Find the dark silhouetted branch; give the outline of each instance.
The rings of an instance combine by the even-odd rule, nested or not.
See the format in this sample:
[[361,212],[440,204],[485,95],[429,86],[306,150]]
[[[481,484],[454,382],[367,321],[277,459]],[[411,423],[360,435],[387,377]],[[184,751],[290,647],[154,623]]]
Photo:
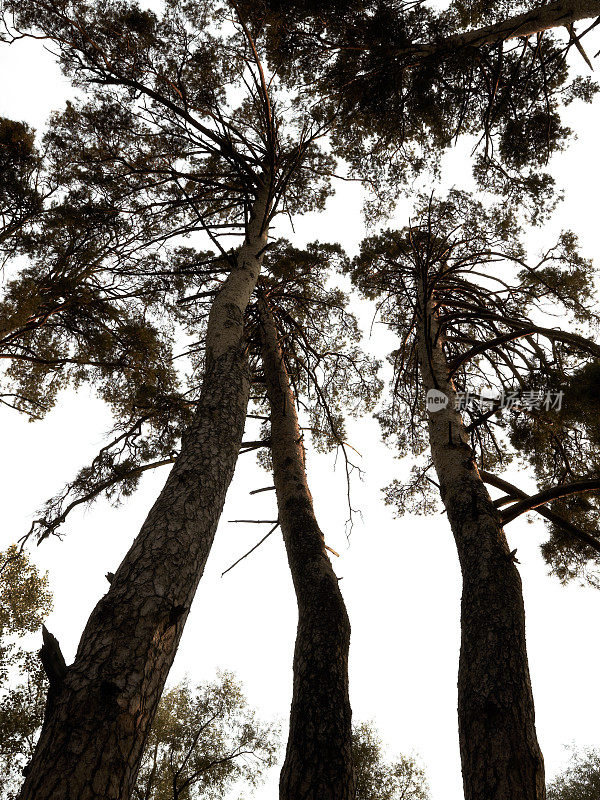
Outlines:
[[[600,553],[600,541],[587,531],[579,528],[557,513],[544,506],[536,506],[533,510],[551,522]],[[484,470],[480,470],[480,474],[485,483],[508,493],[514,499],[528,500],[530,497],[527,493],[505,480],[494,475]],[[506,502],[506,498],[502,497],[502,502]]]
[[57,639],[47,629],[43,624],[42,629],[43,645],[39,653],[42,664],[48,678],[51,687],[56,688],[61,684],[67,672],[67,667]]
[[503,525],[512,521],[522,514],[554,500],[585,492],[594,491],[600,489],[600,480],[596,479],[592,480],[580,481],[568,484],[563,484],[546,489],[530,497],[522,499],[502,513]]
[[222,573],[221,578],[230,571],[242,561],[252,554],[266,539],[270,537],[273,532],[279,527],[279,521],[277,520],[274,525],[264,537],[252,548]]

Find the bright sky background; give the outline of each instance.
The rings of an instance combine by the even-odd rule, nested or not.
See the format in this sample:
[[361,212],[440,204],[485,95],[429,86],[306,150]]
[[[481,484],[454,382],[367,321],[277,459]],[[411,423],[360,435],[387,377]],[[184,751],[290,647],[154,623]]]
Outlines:
[[[308,470],[318,518],[328,544],[342,554],[335,562],[352,623],[351,695],[355,720],[373,719],[392,753],[418,752],[427,768],[433,800],[462,800],[456,714],[456,686],[459,640],[460,573],[452,537],[445,516],[396,518],[382,503],[381,488],[406,469],[382,443],[377,422],[367,419],[350,424],[350,442],[363,455],[364,482],[355,484],[353,503],[363,511],[347,544],[344,525],[347,516],[343,467],[334,471],[333,457],[309,454]],[[265,718],[287,719],[291,697],[292,655],[296,624],[295,600],[280,534],[273,535],[256,553],[221,580],[220,573],[262,536],[259,526],[231,525],[226,520],[241,517],[274,519],[275,498],[271,492],[250,498],[249,491],[270,484],[270,477],[256,465],[252,454],[241,457],[212,552],[169,681],[173,682],[188,674],[193,682],[212,678],[219,667],[233,670],[243,682],[249,700]],[[547,573],[538,549],[546,534],[541,520],[529,525],[523,517],[507,528],[511,547],[518,547],[526,603],[529,658],[537,710],[537,729],[550,778],[566,763],[565,744],[600,746],[600,695],[598,691],[600,593],[589,588],[563,587]],[[35,511],[96,454],[111,420],[103,404],[84,391],[66,393],[44,421],[30,424],[9,409],[0,410],[0,485],[2,489],[1,550],[28,530]],[[104,573],[116,570],[164,482],[166,470],[146,476],[139,491],[119,509],[112,509],[104,500],[71,516],[64,540],[50,539],[32,553],[36,563],[49,573],[55,608],[47,625],[59,639],[68,664],[72,660],[81,631],[95,603],[108,588]],[[567,196],[550,224],[530,235],[533,248],[551,244],[560,228],[572,228],[580,236],[584,254],[592,257],[600,252],[597,188],[600,184],[598,149],[600,99],[592,106],[572,105],[566,118],[579,135],[567,152],[553,159],[552,170]],[[72,91],[39,43],[23,42],[0,48],[0,114],[25,121],[41,130],[50,111],[61,107]],[[295,220],[295,242],[340,241],[352,255],[364,233],[359,187],[343,183],[324,213]],[[445,184],[466,188],[469,149],[461,148],[446,159]],[[366,346],[382,357],[393,347],[391,337],[378,329]],[[257,798],[277,797],[278,769],[274,771]],[[408,220],[409,207],[402,203],[395,218],[399,227]],[[509,479],[531,489],[528,477],[508,474]],[[370,322],[370,308],[364,307],[364,320]]]

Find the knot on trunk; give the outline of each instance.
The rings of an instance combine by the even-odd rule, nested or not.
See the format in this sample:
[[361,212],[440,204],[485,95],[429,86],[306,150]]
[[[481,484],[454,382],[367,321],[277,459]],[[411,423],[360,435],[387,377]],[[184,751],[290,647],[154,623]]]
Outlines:
[[168,620],[168,626],[170,627],[175,626],[188,609],[185,605],[174,605],[170,610]]

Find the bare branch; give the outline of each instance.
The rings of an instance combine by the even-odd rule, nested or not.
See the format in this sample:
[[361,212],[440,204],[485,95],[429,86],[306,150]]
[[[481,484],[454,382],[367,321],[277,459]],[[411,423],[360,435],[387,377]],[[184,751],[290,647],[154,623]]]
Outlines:
[[[600,553],[600,541],[586,531],[577,527],[560,515],[544,506],[538,506],[532,509],[551,522]],[[530,499],[529,495],[504,479],[500,478],[495,475],[484,470],[480,470],[480,474],[485,483],[506,492],[514,498],[524,500]]]
[[600,479],[592,479],[566,484],[560,484],[541,491],[535,495],[518,502],[502,513],[502,519],[504,525],[512,521],[522,514],[554,500],[570,496],[581,493],[600,490]]
[[279,521],[276,521],[275,524],[263,538],[252,548],[245,554],[235,562],[227,569],[221,574],[221,578],[230,571],[242,561],[254,552],[279,526]]

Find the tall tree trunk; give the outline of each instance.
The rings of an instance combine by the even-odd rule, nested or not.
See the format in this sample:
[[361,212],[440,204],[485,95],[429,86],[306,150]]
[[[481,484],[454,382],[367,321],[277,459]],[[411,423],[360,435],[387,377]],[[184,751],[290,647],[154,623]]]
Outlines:
[[279,518],[297,599],[299,616],[293,668],[293,693],[288,744],[280,781],[280,800],[355,800],[351,746],[351,712],[348,687],[348,663],[350,624],[338,581],[326,551],[323,535],[316,520],[305,471],[303,445],[295,405],[274,321],[265,302],[262,298],[259,302],[261,324],[262,360],[271,414],[271,448]]
[[211,309],[207,331],[206,369],[195,419],[182,440],[181,453],[139,534],[118,569],[109,590],[94,609],[85,628],[73,663],[63,674],[56,672],[52,677],[42,732],[19,796],[20,800],[129,800],[140,763],[142,752],[199,581],[202,575],[236,463],[244,429],[250,385],[244,337],[244,312],[256,283],[266,242],[270,187],[267,179],[253,208],[244,245],[239,249],[235,263]]
[[477,469],[457,404],[456,389],[451,381],[431,300],[426,305],[421,292],[420,307],[427,309],[421,316],[419,342],[419,362],[425,390],[437,389],[446,395],[449,401],[443,409],[427,413],[433,462],[438,476],[440,491],[456,543],[463,579],[461,610],[461,649],[458,682],[459,733],[465,800],[544,800],[545,792],[543,759],[536,737],[534,706],[526,651],[525,618],[521,580],[507,543],[500,519]]

